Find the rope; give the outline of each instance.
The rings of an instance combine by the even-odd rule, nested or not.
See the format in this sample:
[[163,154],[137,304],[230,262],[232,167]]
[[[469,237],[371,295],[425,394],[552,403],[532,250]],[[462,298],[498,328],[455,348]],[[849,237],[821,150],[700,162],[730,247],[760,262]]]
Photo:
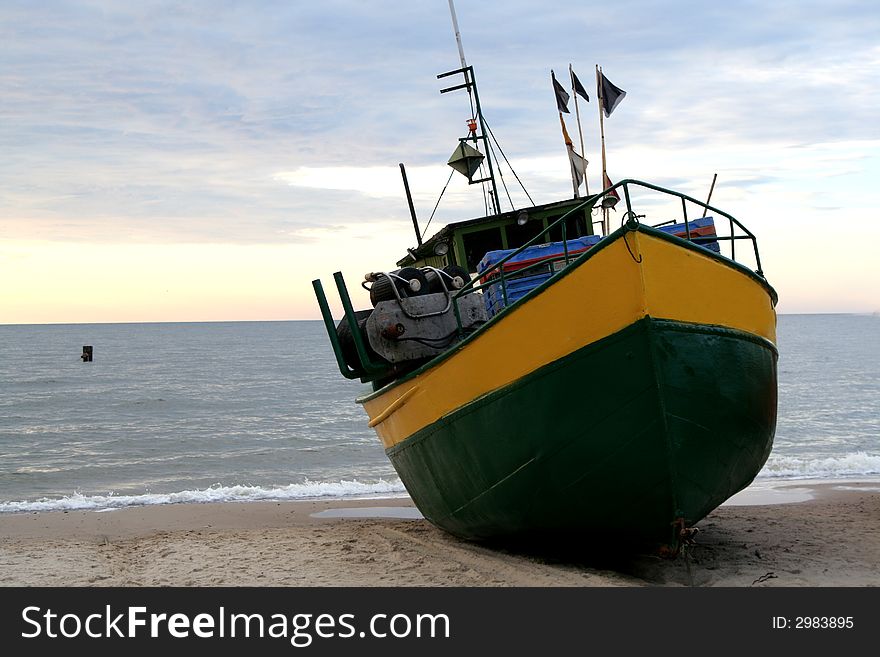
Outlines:
[[692,573],[690,560],[688,546],[682,544],[681,551],[683,554],[687,574],[688,584],[691,588],[694,586],[694,578]]
[[[509,202],[512,209],[515,209],[511,196],[503,176],[500,165],[498,169],[499,178],[501,179],[501,183]],[[487,140],[488,147],[492,157],[495,157],[495,150],[492,145],[492,142]],[[499,214],[502,209],[498,208]],[[497,163],[497,156],[496,158],[495,158]]]
[[441,200],[455,171],[456,170],[452,170],[448,179],[441,192],[433,209],[430,217],[422,233],[421,237],[423,239],[434,216]]
[[631,212],[629,212],[624,215],[625,223],[622,219],[622,224],[626,229],[624,236],[624,242],[631,257],[637,264],[643,261],[641,253],[636,257],[631,248],[627,239],[627,234],[631,232],[636,232],[640,223],[638,219],[638,216]]
[[524,186],[522,182],[510,163],[506,155],[500,145],[491,128],[486,121],[484,116],[483,122],[492,139],[495,143],[504,160],[531,203],[534,207],[535,203]]

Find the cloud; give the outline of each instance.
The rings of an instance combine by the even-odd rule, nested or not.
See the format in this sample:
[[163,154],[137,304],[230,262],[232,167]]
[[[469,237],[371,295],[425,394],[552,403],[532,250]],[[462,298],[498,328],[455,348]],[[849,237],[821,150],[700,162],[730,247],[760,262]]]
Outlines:
[[400,172],[390,167],[350,167],[301,167],[293,171],[276,173],[274,179],[296,187],[331,190],[348,190],[378,198],[397,197],[401,195],[402,185]]
[[[4,44],[4,69],[0,77],[0,139],[4,154],[0,208],[5,230],[20,238],[109,241],[269,243],[304,240],[315,227],[352,221],[367,223],[408,216],[396,163],[405,161],[421,215],[429,216],[449,174],[445,163],[471,112],[465,92],[440,96],[436,74],[459,66],[445,3],[352,2],[292,3],[280,2],[6,3],[0,8],[0,39]],[[790,180],[810,162],[829,175],[857,175],[867,160],[852,158],[838,164],[794,157],[768,158],[798,144],[862,143],[880,137],[877,121],[880,17],[861,3],[733,3],[721,4],[629,2],[553,13],[531,2],[506,2],[504,12],[477,3],[459,7],[465,52],[475,66],[487,119],[536,202],[546,202],[568,193],[567,166],[549,84],[549,69],[573,64],[589,88],[595,62],[629,94],[606,124],[610,173],[616,179],[629,175],[666,179],[707,178],[717,166],[731,180]],[[435,222],[480,215],[481,199],[476,191],[453,178]],[[582,107],[587,154],[594,186],[599,168],[596,102]],[[504,171],[516,205],[525,202],[511,173]]]

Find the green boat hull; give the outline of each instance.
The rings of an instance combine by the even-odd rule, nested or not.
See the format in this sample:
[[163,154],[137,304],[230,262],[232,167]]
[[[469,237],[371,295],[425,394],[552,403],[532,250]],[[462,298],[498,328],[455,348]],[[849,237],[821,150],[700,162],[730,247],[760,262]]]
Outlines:
[[417,507],[434,524],[461,537],[470,539],[565,534],[676,546],[682,527],[690,527],[753,480],[771,451],[776,422],[777,352],[771,342],[737,330],[645,318],[614,334],[585,347],[451,413],[386,451]]

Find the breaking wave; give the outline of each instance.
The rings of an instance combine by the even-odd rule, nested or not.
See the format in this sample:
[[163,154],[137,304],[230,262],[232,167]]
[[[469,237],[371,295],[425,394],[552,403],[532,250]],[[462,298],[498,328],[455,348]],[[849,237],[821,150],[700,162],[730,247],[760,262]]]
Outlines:
[[20,501],[0,502],[0,513],[11,513],[78,510],[102,511],[139,506],[186,503],[250,502],[257,501],[288,501],[310,499],[372,498],[403,495],[407,491],[399,480],[381,480],[371,483],[344,480],[335,482],[308,482],[272,488],[240,485],[232,486],[214,486],[201,490],[190,490],[172,493],[151,493],[135,495],[84,495],[77,493],[55,499],[43,498],[33,501]]
[[880,455],[860,451],[837,457],[831,457],[816,459],[811,459],[783,456],[771,456],[758,476],[760,478],[813,479],[834,479],[847,477],[870,476],[880,475]]

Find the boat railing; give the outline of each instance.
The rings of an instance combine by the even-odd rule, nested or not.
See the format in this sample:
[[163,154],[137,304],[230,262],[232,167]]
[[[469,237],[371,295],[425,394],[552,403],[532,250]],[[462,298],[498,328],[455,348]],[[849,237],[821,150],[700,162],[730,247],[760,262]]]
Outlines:
[[[555,256],[516,270],[517,277],[530,268],[545,266],[549,263],[562,262],[567,266],[575,259],[586,255],[580,252],[573,258],[569,251],[566,230],[569,217],[586,210],[590,211],[618,189],[622,189],[626,207],[621,224],[636,224],[645,216],[634,211],[631,188],[642,188],[679,198],[681,202],[682,220],[685,230],[685,239],[699,245],[709,241],[728,242],[730,252],[729,259],[736,261],[736,242],[743,239],[751,242],[757,274],[763,277],[756,237],[745,226],[731,215],[709,204],[682,193],[635,179],[625,179],[587,198],[581,203],[576,205],[518,248],[484,270],[477,272],[476,276],[453,295],[453,307],[460,330],[462,325],[457,301],[464,295],[484,289],[492,285],[500,284],[504,306],[508,304],[507,286],[510,272],[505,270],[505,265],[528,248],[539,243],[544,243],[544,238],[557,228],[561,229],[563,252],[561,256]],[[694,219],[688,216],[688,202],[703,210],[703,217],[709,212],[728,220],[729,235],[699,236],[691,233],[691,224]],[[550,277],[559,272],[551,265]],[[674,219],[661,223],[672,223]]]
[[[335,272],[333,276],[344,312],[344,317],[350,331],[361,370],[356,370],[349,366],[346,362],[334,321],[321,281],[317,279],[312,281],[314,291],[320,307],[323,321],[335,355],[338,367],[343,376],[350,379],[358,378],[364,381],[374,380],[388,373],[388,364],[376,361],[371,358],[358,325],[357,318],[341,272]],[[456,318],[459,316],[456,305]]]
[[[696,199],[685,194],[645,182],[632,179],[625,179],[601,192],[599,196],[604,196],[617,188],[623,188],[627,211],[624,217],[640,217],[633,211],[630,191],[630,187],[639,187],[677,197],[681,200],[682,218],[685,227],[687,239],[698,244],[707,241],[702,238],[691,236],[690,224],[693,219],[688,217],[687,204],[689,202],[704,210],[704,215],[709,211],[728,220],[729,235],[712,236],[713,240],[729,242],[731,260],[737,261],[736,252],[736,242],[740,240],[746,240],[751,242],[756,267],[755,271],[758,275],[763,277],[763,273],[756,238],[745,226],[731,215],[707,203]],[[737,235],[737,229],[742,233]]]

